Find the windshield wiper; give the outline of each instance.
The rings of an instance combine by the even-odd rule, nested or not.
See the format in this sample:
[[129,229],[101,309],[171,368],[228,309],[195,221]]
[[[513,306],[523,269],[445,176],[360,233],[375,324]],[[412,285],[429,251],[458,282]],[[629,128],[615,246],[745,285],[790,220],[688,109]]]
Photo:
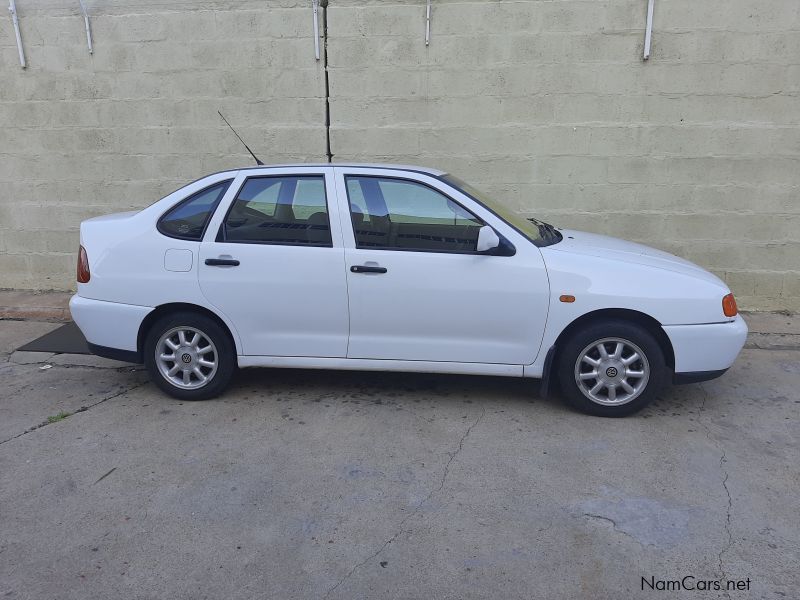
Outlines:
[[534,218],[528,218],[529,221],[536,225],[540,236],[545,240],[552,243],[560,241],[563,237],[556,227],[548,223],[546,223]]
[[534,218],[528,218],[529,221],[536,225],[539,233],[541,237],[546,238],[552,237],[554,234],[558,235],[555,227],[550,224],[540,221]]

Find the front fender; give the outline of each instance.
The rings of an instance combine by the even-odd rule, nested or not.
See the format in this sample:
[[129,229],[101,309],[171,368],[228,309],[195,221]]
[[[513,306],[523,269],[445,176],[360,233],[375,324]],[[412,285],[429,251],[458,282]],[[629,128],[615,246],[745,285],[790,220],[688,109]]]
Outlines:
[[[542,343],[542,350],[551,348],[563,330],[571,323],[582,316],[602,309],[627,309],[650,316],[663,326],[730,322],[722,311],[722,299],[729,291],[722,282],[713,277],[695,277],[690,274],[656,267],[583,254],[579,255],[542,248],[551,287],[550,309]],[[526,367],[526,375],[534,377],[542,376],[545,354],[541,352],[535,363]],[[574,302],[560,302],[561,295],[575,296]]]

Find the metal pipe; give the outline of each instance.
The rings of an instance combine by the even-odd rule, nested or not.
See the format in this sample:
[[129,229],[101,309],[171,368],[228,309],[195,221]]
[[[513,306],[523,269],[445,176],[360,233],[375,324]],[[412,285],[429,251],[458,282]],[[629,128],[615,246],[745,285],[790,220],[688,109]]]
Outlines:
[[90,54],[93,54],[93,47],[91,31],[89,18],[88,13],[83,2],[83,0],[79,0],[80,7],[83,14],[88,48]]
[[429,47],[430,39],[430,27],[431,5],[431,0],[427,0],[426,9],[426,20],[425,41],[425,45]]
[[23,69],[26,68],[26,60],[22,43],[18,17],[16,7],[15,0],[9,0],[9,8],[12,18],[13,26],[15,31],[16,41],[18,49],[20,65]]
[[646,26],[644,46],[643,60],[648,60],[650,56],[651,50],[652,26],[653,22],[654,0],[648,0],[648,4]]
[[319,0],[312,0],[313,14],[314,45],[315,51],[315,57],[318,62],[320,59],[319,28],[318,14],[319,4]]

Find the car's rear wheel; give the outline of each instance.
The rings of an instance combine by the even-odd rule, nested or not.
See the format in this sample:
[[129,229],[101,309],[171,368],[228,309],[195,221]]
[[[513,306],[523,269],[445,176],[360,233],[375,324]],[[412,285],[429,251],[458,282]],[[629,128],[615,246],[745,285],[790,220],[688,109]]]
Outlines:
[[558,376],[562,391],[570,403],[581,411],[598,416],[619,417],[628,415],[641,409],[653,400],[666,381],[667,370],[663,352],[657,340],[648,330],[631,322],[614,320],[594,324],[573,334],[563,345],[559,353]]
[[181,312],[166,315],[155,322],[147,334],[144,345],[144,358],[151,380],[164,391],[174,397],[185,400],[202,400],[217,396],[227,387],[235,370],[235,349],[226,331],[212,319],[204,315],[190,312]]

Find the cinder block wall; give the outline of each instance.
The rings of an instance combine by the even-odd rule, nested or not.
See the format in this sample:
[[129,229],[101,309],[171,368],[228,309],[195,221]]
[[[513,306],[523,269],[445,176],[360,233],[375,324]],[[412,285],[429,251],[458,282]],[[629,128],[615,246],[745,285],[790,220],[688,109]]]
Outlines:
[[800,3],[795,0],[710,2],[693,0],[656,0],[651,60],[641,61],[647,0],[459,1],[433,0],[430,47],[424,44],[424,1],[331,0],[329,42],[333,152],[336,160],[367,159],[420,162],[452,171],[524,211],[557,224],[640,241],[684,256],[715,272],[728,282],[745,308],[800,310]]
[[21,31],[29,67],[20,69],[13,29],[4,4],[0,14],[0,288],[69,289],[74,286],[79,222],[87,217],[141,208],[179,187],[210,172],[254,163],[216,113],[220,110],[265,162],[325,160],[325,102],[324,67],[314,59],[311,4],[302,0],[245,0],[227,1],[179,0],[88,0],[95,54],[89,55],[78,0],[17,0]]
[[[381,160],[420,163],[449,169],[524,211],[558,224],[642,241],[692,259],[726,279],[745,308],[800,310],[800,4],[796,0],[707,2],[656,0],[652,59],[641,62],[646,0],[433,0],[430,47],[424,44],[425,0],[330,0],[328,38],[333,160]],[[0,20],[0,287],[68,289],[72,286],[78,222],[92,215],[141,207],[199,175],[251,161],[215,114],[219,107],[267,162],[325,160],[324,66],[314,60],[310,0],[163,0],[89,1],[96,53],[89,57],[78,6],[56,0],[17,0],[29,69],[19,70],[11,19]]]

